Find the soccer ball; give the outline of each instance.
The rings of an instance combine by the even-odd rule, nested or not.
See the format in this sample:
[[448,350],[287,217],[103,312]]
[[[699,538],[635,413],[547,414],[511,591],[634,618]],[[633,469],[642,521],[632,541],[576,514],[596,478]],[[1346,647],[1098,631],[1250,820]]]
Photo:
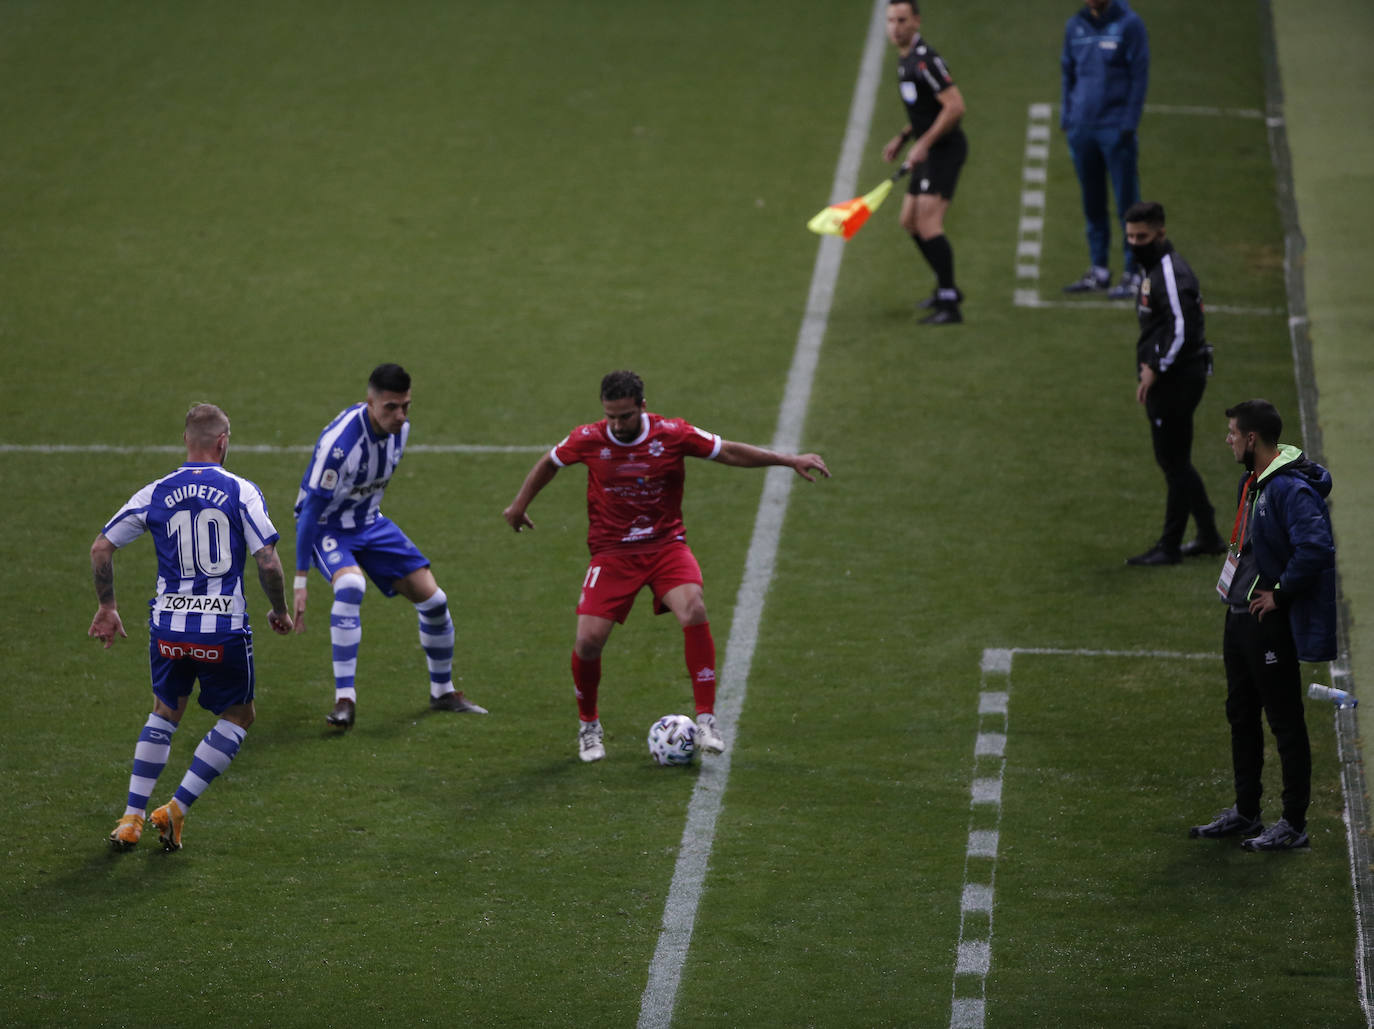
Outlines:
[[650,727],[647,739],[649,753],[659,765],[670,766],[687,765],[691,763],[696,749],[697,728],[692,719],[685,715],[664,715]]

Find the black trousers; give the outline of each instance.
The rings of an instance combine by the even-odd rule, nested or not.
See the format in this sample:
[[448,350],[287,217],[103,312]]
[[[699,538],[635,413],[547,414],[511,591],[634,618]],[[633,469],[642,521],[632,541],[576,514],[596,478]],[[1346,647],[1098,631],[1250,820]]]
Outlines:
[[1168,549],[1176,549],[1181,545],[1190,513],[1194,520],[1200,537],[1208,539],[1217,537],[1215,514],[1200,476],[1191,462],[1191,451],[1194,432],[1193,419],[1206,387],[1207,376],[1205,363],[1198,361],[1184,367],[1176,367],[1158,378],[1147,394],[1145,408],[1150,425],[1155,459],[1165,477],[1167,490],[1164,524],[1159,542]]
[[1261,716],[1262,711],[1275,738],[1282,771],[1283,817],[1297,830],[1304,830],[1309,803],[1312,761],[1302,697],[1300,665],[1286,615],[1280,611],[1270,612],[1260,621],[1247,612],[1227,611],[1223,641],[1223,654],[1227,683],[1226,715],[1230,725],[1236,806],[1242,815],[1258,816],[1261,810],[1264,737]]

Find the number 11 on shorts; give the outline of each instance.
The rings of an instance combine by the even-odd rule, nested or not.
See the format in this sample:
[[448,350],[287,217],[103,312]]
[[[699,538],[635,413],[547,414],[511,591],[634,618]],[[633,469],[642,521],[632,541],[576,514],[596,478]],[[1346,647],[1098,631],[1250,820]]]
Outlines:
[[588,570],[584,578],[583,587],[583,591],[594,589],[601,570],[601,566],[591,566]]

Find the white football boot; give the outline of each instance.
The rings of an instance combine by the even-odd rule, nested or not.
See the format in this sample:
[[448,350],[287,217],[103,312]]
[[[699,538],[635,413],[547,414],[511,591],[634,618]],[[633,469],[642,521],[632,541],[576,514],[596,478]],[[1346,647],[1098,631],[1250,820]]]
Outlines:
[[604,733],[600,722],[598,720],[591,722],[581,722],[578,735],[579,757],[581,761],[590,763],[602,760],[605,756],[605,750],[603,740]]
[[723,753],[725,749],[725,743],[718,732],[715,714],[703,713],[698,716],[696,721],[697,731],[697,746],[707,752],[715,754]]

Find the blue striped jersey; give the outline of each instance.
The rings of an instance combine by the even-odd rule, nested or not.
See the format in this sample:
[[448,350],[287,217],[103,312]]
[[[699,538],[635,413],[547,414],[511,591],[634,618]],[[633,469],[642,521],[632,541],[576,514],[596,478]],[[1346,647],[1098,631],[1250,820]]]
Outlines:
[[154,541],[158,563],[157,593],[150,601],[150,627],[161,635],[186,636],[232,633],[248,634],[250,630],[244,587],[244,570],[249,557],[280,538],[268,515],[265,499],[256,485],[216,464],[190,462],[146,486],[133,495],[101,531],[119,549],[148,531]]
[[319,437],[310,462],[302,478],[295,508],[298,516],[308,496],[315,495],[326,500],[318,525],[336,529],[353,530],[372,524],[379,515],[383,494],[400,459],[410,432],[410,421],[406,421],[398,434],[379,435],[371,425],[366,403],[361,402],[344,410],[329,423]]

